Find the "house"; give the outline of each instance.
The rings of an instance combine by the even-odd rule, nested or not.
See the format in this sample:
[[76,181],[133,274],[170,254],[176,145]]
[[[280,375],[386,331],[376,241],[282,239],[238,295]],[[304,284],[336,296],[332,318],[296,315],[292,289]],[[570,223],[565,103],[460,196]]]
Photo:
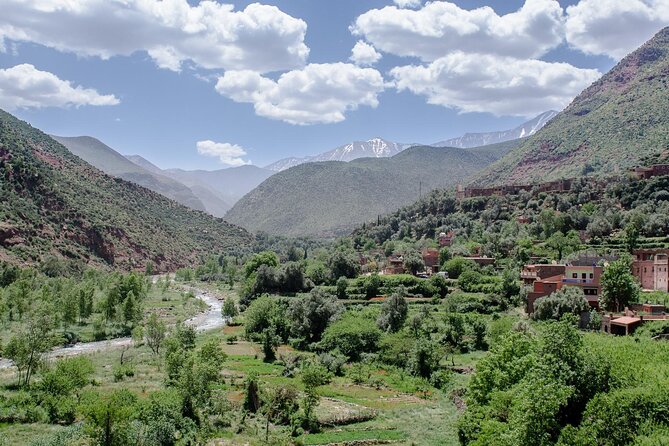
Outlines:
[[566,266],[561,264],[531,264],[529,265],[525,265],[519,276],[525,285],[532,285],[537,279],[544,279],[564,274]]
[[602,331],[616,335],[631,335],[639,326],[643,324],[643,316],[639,317],[635,316],[617,316],[610,314],[612,315],[604,315],[602,319]]
[[402,274],[405,272],[404,265],[404,260],[402,256],[393,256],[388,257],[386,262],[386,266],[383,270],[383,274],[387,275],[398,274]]
[[648,290],[669,292],[669,249],[638,249],[633,252],[632,272],[641,285],[642,289]]
[[440,247],[450,247],[452,244],[454,237],[454,232],[452,231],[447,232],[449,233],[442,232],[439,234],[438,241]]
[[422,250],[422,258],[426,268],[426,270],[429,274],[436,273],[439,269],[439,250],[435,248],[427,248]]
[[532,282],[533,288],[528,295],[527,310],[528,314],[534,312],[534,304],[537,299],[541,297],[547,296],[567,286],[572,286],[582,288],[585,297],[591,307],[597,309],[599,308],[599,297],[601,294],[601,277],[604,267],[592,265],[590,266],[564,265],[564,272],[554,276],[543,278],[537,278]]
[[529,224],[530,222],[530,218],[524,215],[520,215],[516,217],[516,220],[518,224]]
[[473,261],[479,265],[479,266],[484,267],[489,265],[493,265],[496,263],[496,259],[494,257],[480,256],[467,256],[469,257],[464,257],[465,259]]
[[652,177],[657,176],[669,175],[669,164],[660,164],[647,167],[638,167],[631,169],[631,173],[638,179],[647,179]]

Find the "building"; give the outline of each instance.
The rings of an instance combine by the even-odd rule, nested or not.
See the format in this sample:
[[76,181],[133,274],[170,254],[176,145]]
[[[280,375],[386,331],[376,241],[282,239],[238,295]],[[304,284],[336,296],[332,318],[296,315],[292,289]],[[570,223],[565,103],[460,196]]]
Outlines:
[[669,249],[640,249],[633,252],[632,272],[641,285],[642,289],[649,290],[669,292]]
[[604,267],[598,266],[554,265],[555,267],[564,266],[564,272],[554,276],[543,278],[537,278],[532,282],[533,288],[528,295],[527,312],[533,314],[535,301],[541,297],[547,296],[567,286],[572,286],[582,288],[585,297],[591,307],[597,309],[599,308],[599,297],[601,294],[601,277]]
[[449,233],[442,232],[439,234],[438,241],[440,247],[450,247],[452,244],[454,237],[454,232],[452,231],[447,232]]
[[657,176],[669,175],[669,164],[660,164],[647,167],[638,167],[631,169],[632,174],[636,176],[637,179],[647,179],[652,177]]
[[402,274],[405,272],[404,265],[404,260],[402,256],[389,256],[386,262],[386,266],[383,271],[383,274],[387,275],[396,274]]
[[438,272],[439,268],[439,250],[435,248],[427,248],[422,250],[422,258],[425,265],[426,271],[428,274],[432,274]]
[[531,285],[538,279],[544,279],[564,274],[566,266],[558,264],[531,264],[525,266],[521,272],[520,277],[524,284]]

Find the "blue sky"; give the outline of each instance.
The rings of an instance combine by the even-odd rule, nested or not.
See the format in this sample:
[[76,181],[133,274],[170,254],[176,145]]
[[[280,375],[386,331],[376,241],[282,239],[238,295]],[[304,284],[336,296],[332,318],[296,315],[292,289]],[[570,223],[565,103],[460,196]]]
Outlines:
[[[140,154],[161,167],[214,169],[249,162],[261,166],[287,156],[313,155],[351,141],[379,136],[398,142],[433,142],[470,132],[509,129],[544,110],[562,106],[630,51],[669,22],[669,0],[460,0],[427,4],[416,0],[296,0],[234,3],[234,8],[183,0],[127,0],[124,5],[116,0],[0,0],[3,9],[0,25],[0,106],[39,128],[56,135],[93,135],[124,154]],[[358,41],[364,51],[355,61],[349,58]]]

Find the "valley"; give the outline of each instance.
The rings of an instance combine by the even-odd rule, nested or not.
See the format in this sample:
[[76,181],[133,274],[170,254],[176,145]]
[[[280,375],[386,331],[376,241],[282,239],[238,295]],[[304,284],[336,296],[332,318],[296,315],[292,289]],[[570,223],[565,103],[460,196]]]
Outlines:
[[[663,2],[610,0],[605,8],[591,1],[522,0],[523,5],[403,0],[373,6],[332,1],[318,5],[165,1],[86,2],[6,0],[0,22],[0,446],[659,446],[669,444],[669,69],[669,8]],[[396,141],[439,140],[429,145]]]

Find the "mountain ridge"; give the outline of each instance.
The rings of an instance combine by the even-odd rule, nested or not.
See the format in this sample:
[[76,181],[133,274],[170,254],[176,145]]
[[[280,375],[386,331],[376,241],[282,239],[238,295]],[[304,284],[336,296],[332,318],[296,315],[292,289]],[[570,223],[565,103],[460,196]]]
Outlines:
[[669,26],[660,31],[650,40],[624,58],[614,67],[575,98],[568,107],[553,118],[540,131],[524,140],[519,146],[478,174],[471,182],[476,185],[497,185],[507,183],[526,183],[580,176],[586,174],[605,174],[619,171],[633,167],[646,158],[656,156],[669,146],[668,122],[665,117],[669,114],[669,32]]

